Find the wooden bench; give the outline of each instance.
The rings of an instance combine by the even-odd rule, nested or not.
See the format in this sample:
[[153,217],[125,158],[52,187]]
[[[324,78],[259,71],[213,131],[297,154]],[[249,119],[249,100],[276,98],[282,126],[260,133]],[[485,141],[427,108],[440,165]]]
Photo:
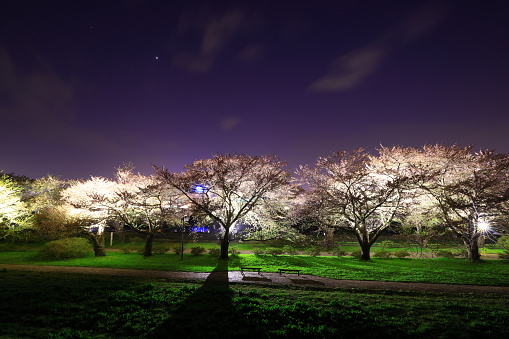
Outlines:
[[245,270],[253,271],[257,271],[259,275],[261,271],[261,268],[257,267],[240,267],[241,273],[243,274]]
[[283,272],[297,273],[300,277],[300,271],[302,270],[298,269],[280,269],[282,268],[278,269],[279,271],[280,276],[282,273]]

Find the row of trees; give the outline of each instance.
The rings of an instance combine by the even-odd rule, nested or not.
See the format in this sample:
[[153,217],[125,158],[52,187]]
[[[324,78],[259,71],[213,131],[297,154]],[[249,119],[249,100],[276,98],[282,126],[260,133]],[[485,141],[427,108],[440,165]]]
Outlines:
[[301,167],[299,174],[310,186],[303,204],[303,211],[309,213],[313,211],[323,224],[332,227],[345,227],[353,231],[359,242],[363,259],[368,260],[370,248],[384,230],[397,223],[413,228],[414,234],[424,240],[439,228],[445,228],[462,240],[468,252],[468,260],[475,261],[480,259],[478,241],[488,223],[494,226],[504,226],[506,222],[509,193],[509,156],[488,151],[473,153],[471,147],[432,145],[419,149],[407,147],[380,148],[376,157],[360,149],[350,152],[338,152],[324,158],[319,158],[315,168]]
[[[318,159],[315,166],[300,166],[294,178],[286,169],[286,164],[274,156],[258,156],[219,154],[209,159],[199,160],[185,167],[185,172],[173,173],[162,167],[155,167],[155,172],[149,176],[138,173],[129,165],[118,169],[114,179],[95,177],[89,179],[63,183],[51,177],[33,182],[28,197],[32,207],[37,207],[31,217],[40,226],[44,224],[41,216],[56,217],[62,233],[64,224],[79,228],[93,226],[96,232],[90,233],[97,255],[104,255],[104,231],[107,222],[113,220],[146,235],[145,256],[151,255],[153,237],[164,224],[177,223],[187,214],[205,223],[213,222],[221,226],[221,258],[227,259],[230,236],[240,222],[251,225],[252,236],[268,236],[287,237],[301,226],[311,224],[331,233],[340,228],[352,231],[359,242],[362,260],[370,260],[370,247],[387,228],[397,225],[409,229],[419,241],[425,242],[433,232],[446,229],[464,242],[470,261],[480,260],[478,241],[487,223],[500,227],[505,225],[509,203],[509,156],[488,151],[473,152],[471,147],[429,145],[421,148],[401,147],[381,147],[374,156],[359,148],[351,152],[341,151]],[[27,224],[29,217],[7,213],[0,209],[5,224],[15,225]],[[22,192],[10,178],[4,176],[2,187],[13,194],[1,196],[20,197]],[[34,189],[36,183],[47,189]],[[17,203],[10,203],[14,210]]]

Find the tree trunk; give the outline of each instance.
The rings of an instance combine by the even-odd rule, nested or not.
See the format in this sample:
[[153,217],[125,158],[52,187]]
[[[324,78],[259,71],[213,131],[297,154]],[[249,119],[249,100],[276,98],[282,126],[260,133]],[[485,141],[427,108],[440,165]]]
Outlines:
[[101,257],[106,256],[105,248],[104,243],[105,238],[104,237],[104,233],[98,234],[99,233],[96,234],[90,233],[93,242],[95,257]]
[[371,260],[370,255],[370,249],[374,240],[370,242],[369,239],[369,234],[363,230],[355,230],[354,234],[355,234],[359,244],[361,251],[361,253],[360,260],[367,261]]
[[228,260],[229,239],[229,228],[225,228],[224,234],[221,240],[221,248],[220,259]]
[[360,242],[361,251],[361,255],[360,260],[367,261],[371,260],[370,255],[370,251],[371,245],[368,243],[370,242],[362,242],[361,244]]
[[331,249],[335,247],[335,242],[334,229],[332,228],[326,228],[324,231],[325,236],[324,237],[324,245],[327,249]]
[[472,262],[479,261],[481,260],[481,256],[479,250],[478,241],[477,237],[473,239],[463,239],[464,244],[467,248],[468,254],[468,261]]
[[146,239],[143,256],[145,257],[149,257],[152,256],[153,240],[153,235],[152,233],[148,233]]

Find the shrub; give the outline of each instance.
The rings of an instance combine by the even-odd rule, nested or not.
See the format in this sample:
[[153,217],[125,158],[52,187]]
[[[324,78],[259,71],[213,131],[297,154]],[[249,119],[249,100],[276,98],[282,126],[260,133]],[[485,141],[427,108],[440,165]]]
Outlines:
[[272,247],[266,249],[266,254],[270,254],[271,255],[276,256],[284,254],[284,250],[282,248],[278,248]]
[[448,250],[438,250],[436,254],[438,255],[436,256],[447,258],[454,258],[455,256],[455,255],[452,251]]
[[209,255],[214,257],[218,257],[220,256],[220,252],[221,252],[219,248],[212,248],[210,249],[209,250]]
[[135,252],[139,252],[140,249],[136,246],[132,245],[129,245],[124,247],[123,246],[122,250],[124,254],[129,254]]
[[0,245],[0,252],[8,252],[19,251],[17,246],[13,243],[3,243],[1,244]]
[[387,251],[381,250],[383,251],[379,251],[374,253],[374,257],[379,258],[389,258],[391,257],[391,253],[388,251]]
[[503,253],[499,253],[498,255],[500,259],[504,259],[509,260],[509,236],[504,235],[497,240],[497,247],[505,250],[504,251]]
[[498,255],[500,259],[504,259],[509,260],[509,251],[507,250],[502,253],[499,253]]
[[314,246],[306,248],[304,252],[308,255],[312,257],[316,257],[316,256],[320,255],[321,249],[321,248],[317,246]]
[[303,250],[309,245],[311,241],[309,237],[307,236],[299,236],[299,237],[293,240],[291,245],[299,250]]
[[387,248],[393,248],[397,247],[397,244],[394,242],[390,240],[385,240],[381,242],[381,249],[384,250]]
[[173,251],[176,255],[180,255],[182,253],[182,249],[181,246],[177,246],[173,247],[172,251],[173,249]]
[[206,251],[204,247],[195,247],[191,248],[191,254],[195,256],[198,256],[202,254]]
[[337,246],[337,247],[333,249],[332,254],[339,257],[347,255],[347,253],[341,246]]
[[296,250],[298,249],[293,246],[289,245],[285,245],[283,248],[284,253],[288,254],[288,255],[292,256],[296,255],[298,251]]
[[232,247],[229,250],[230,255],[233,256],[238,256],[241,252]]
[[253,255],[254,253],[257,257],[258,256],[265,254],[265,250],[261,248],[254,248],[253,251]]
[[154,248],[152,249],[155,254],[164,254],[170,251],[170,248],[165,245],[157,245],[152,247]]
[[397,258],[402,259],[410,256],[410,253],[409,252],[404,250],[402,250],[394,252],[394,254]]
[[39,252],[39,258],[46,260],[57,260],[86,257],[91,251],[90,243],[85,239],[72,237],[74,238],[68,238],[56,240],[47,243]]
[[360,259],[361,257],[361,250],[355,250],[357,251],[353,251],[351,254],[351,256],[357,259]]
[[498,246],[496,247],[503,249],[507,251],[509,251],[509,236],[505,235],[498,238],[497,243]]
[[465,249],[459,249],[452,253],[456,256],[462,258],[467,258],[468,256],[468,251]]

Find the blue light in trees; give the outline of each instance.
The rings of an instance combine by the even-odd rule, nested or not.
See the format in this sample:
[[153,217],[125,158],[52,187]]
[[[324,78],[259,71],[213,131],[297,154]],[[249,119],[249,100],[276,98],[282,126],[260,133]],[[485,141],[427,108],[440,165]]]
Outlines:
[[191,232],[200,233],[210,233],[209,227],[203,226],[193,226],[195,227],[191,227]]
[[195,185],[193,188],[193,192],[196,193],[203,194],[201,193],[205,193],[209,190],[208,189],[206,186],[202,185]]

